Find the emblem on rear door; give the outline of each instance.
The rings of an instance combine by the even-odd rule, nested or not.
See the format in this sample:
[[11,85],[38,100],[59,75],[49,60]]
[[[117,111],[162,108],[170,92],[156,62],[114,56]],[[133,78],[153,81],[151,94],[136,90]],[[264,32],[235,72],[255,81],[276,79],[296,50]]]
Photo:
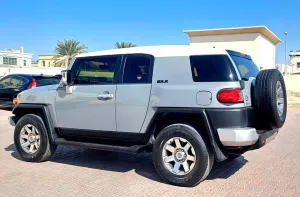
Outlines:
[[157,80],[157,83],[168,83],[168,80]]

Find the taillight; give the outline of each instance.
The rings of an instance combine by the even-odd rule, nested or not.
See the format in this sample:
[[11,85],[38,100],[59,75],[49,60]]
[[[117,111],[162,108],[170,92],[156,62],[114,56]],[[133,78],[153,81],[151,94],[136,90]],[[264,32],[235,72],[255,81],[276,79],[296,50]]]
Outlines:
[[241,88],[234,88],[230,89],[223,89],[218,92],[217,96],[217,100],[222,103],[243,103],[244,101],[242,90]]
[[32,82],[27,86],[27,90],[28,89],[35,87],[36,87],[36,79],[32,78]]

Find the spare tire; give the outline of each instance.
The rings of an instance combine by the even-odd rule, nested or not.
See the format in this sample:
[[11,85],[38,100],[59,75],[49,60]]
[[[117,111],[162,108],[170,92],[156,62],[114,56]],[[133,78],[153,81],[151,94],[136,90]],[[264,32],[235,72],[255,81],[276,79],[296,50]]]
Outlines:
[[256,125],[258,129],[272,129],[281,128],[286,120],[287,108],[287,97],[285,84],[284,79],[281,73],[276,69],[269,69],[260,71],[255,81],[254,92],[254,109],[256,120]]

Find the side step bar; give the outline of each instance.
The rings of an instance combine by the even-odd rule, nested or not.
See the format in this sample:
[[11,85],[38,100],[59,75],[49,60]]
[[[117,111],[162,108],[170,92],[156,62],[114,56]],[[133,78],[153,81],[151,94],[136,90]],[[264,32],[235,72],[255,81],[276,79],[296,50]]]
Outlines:
[[63,138],[57,138],[55,141],[56,144],[61,145],[71,146],[82,147],[93,149],[103,150],[107,151],[122,152],[137,153],[142,151],[146,146],[144,145],[136,145],[128,147],[126,146],[121,146],[111,145],[92,143],[83,142],[71,141],[66,140]]

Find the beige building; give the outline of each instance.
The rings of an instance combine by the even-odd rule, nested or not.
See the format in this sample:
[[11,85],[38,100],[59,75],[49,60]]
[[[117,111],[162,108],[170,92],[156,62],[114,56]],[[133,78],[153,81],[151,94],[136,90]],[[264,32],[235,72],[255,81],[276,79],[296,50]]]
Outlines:
[[194,45],[206,47],[211,47],[227,49],[231,50],[235,50],[250,55],[254,61],[260,69],[275,68],[275,64],[276,44],[282,41],[278,37],[265,26],[255,26],[253,27],[225,28],[219,29],[195,30],[188,30],[184,31],[190,38],[190,45]]
[[300,50],[296,50],[298,51],[291,51],[289,57],[290,55],[290,65],[292,68],[292,72],[295,73],[300,73]]
[[38,67],[54,67],[54,59],[55,55],[53,54],[42,54],[44,55],[39,55],[38,58]]
[[[45,68],[50,67],[60,67],[60,66],[55,65],[55,54],[43,54],[38,56],[38,60],[36,62],[32,62],[32,66],[35,67]],[[65,65],[61,67],[67,67],[66,66],[68,65]]]
[[38,62],[36,62],[32,61],[31,65],[33,66],[31,67],[38,67]]

